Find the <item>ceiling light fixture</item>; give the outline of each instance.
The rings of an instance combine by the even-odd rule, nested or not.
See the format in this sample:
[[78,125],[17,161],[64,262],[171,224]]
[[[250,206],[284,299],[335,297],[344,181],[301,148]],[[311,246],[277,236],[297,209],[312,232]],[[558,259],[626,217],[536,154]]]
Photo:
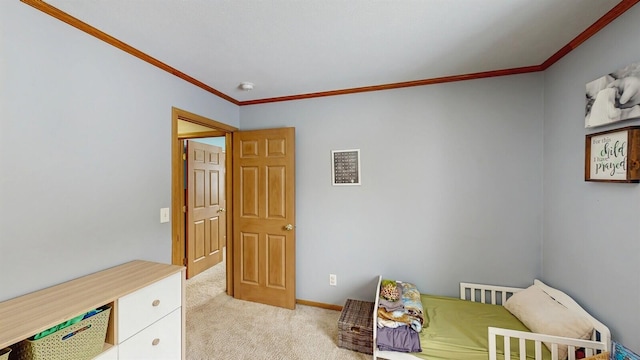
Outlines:
[[244,91],[249,91],[253,89],[254,88],[254,84],[250,82],[242,82],[239,84],[239,88]]

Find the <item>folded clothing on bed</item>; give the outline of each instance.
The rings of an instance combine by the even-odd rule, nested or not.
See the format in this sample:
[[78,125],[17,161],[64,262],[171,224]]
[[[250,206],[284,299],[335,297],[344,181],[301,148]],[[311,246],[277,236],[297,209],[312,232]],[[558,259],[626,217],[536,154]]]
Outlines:
[[[398,282],[397,285],[399,289],[400,299],[403,308],[399,308],[390,312],[386,306],[379,306],[377,310],[378,318],[378,327],[396,328],[407,325],[417,332],[421,332],[424,322],[423,307],[421,301],[419,292],[414,284],[403,282]],[[397,307],[391,306],[392,309]]]
[[385,351],[412,352],[422,352],[421,348],[419,334],[408,326],[401,326],[397,328],[388,328],[384,327],[377,330],[377,345],[380,350]]
[[[401,299],[402,293],[402,287],[395,281],[390,280],[386,280],[382,282],[386,284],[381,288],[381,292],[379,300],[379,307],[384,308],[387,312],[400,311],[404,311],[404,305]],[[393,292],[395,296],[392,299],[382,294],[388,292],[390,287],[394,288]]]

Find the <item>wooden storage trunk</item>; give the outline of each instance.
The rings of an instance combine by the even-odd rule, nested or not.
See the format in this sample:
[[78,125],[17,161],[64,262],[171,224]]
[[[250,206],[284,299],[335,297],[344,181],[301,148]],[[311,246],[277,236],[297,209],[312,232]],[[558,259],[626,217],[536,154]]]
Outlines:
[[348,299],[341,313],[338,323],[338,346],[344,348],[368,354],[373,354],[373,319],[374,303],[370,302]]

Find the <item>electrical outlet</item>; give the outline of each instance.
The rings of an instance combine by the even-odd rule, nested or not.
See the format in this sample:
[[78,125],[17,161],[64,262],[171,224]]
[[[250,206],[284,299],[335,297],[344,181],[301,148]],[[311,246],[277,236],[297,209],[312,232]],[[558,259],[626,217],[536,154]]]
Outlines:
[[330,274],[329,277],[329,285],[333,286],[337,286],[337,275],[333,274]]

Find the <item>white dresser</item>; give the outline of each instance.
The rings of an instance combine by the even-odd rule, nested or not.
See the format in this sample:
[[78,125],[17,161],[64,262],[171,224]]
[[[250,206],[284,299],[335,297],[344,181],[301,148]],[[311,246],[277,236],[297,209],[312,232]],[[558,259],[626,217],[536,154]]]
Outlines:
[[185,336],[184,331],[185,317],[184,306],[185,274],[184,267],[138,260],[0,303],[0,349],[10,346],[37,333],[60,323],[60,319],[68,319],[95,308],[105,305],[111,305],[111,313],[103,352],[94,359],[103,360],[116,360],[160,359],[175,360],[185,358]]

